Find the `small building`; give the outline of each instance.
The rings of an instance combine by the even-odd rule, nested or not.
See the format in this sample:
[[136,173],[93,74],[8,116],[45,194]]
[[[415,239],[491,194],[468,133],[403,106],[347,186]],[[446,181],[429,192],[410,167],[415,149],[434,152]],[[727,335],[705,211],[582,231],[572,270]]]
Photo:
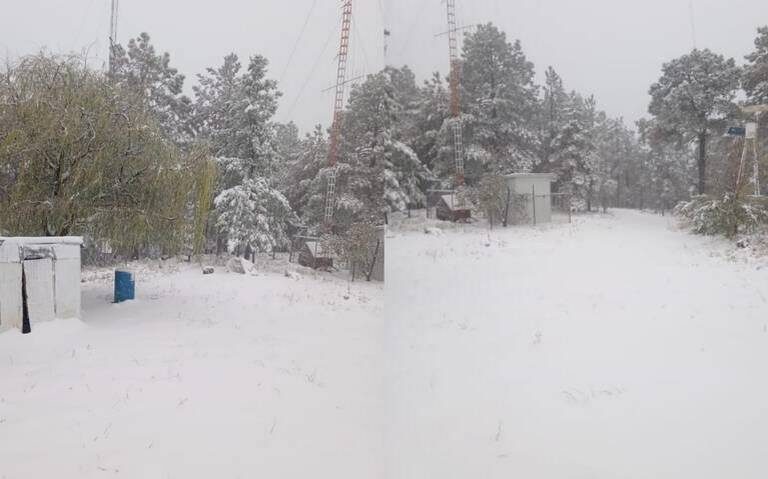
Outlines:
[[443,194],[439,196],[436,208],[436,216],[438,220],[456,222],[468,222],[471,218],[472,204],[467,200],[460,201],[455,194]]
[[36,323],[57,319],[79,318],[81,313],[81,255],[82,237],[70,237],[10,238],[0,237],[0,331],[14,327],[30,333]]
[[[513,197],[513,201],[522,201],[520,208],[529,222],[535,224],[552,222],[552,196],[551,185],[556,179],[555,174],[543,173],[520,173],[505,176],[509,190]],[[516,219],[513,215],[517,214],[514,208],[509,208],[508,221],[514,224]]]
[[334,253],[326,251],[322,241],[317,238],[304,238],[301,246],[299,250],[298,259],[299,264],[303,266],[315,269],[332,269],[334,266]]

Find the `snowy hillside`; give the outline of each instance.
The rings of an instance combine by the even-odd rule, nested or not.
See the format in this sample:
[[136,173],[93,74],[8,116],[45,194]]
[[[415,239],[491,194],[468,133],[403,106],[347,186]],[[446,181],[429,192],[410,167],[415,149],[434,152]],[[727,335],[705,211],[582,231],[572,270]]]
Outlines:
[[379,369],[383,286],[345,281],[321,275],[289,278],[279,273],[244,276],[221,272],[203,277],[199,269],[183,266],[164,271],[144,268],[139,273],[137,302],[111,305],[111,284],[104,274],[88,273],[84,289],[84,321],[38,324],[31,336],[9,331],[0,335],[0,475],[8,479],[42,477],[80,478],[111,477],[142,478],[328,477],[343,478],[370,477],[368,472],[381,469],[380,419],[382,378],[371,372]]
[[388,353],[393,360],[387,382],[394,392],[389,412],[390,477],[401,479],[528,478],[610,479],[763,478],[768,467],[767,414],[768,390],[768,266],[742,257],[727,243],[677,232],[668,218],[628,211],[616,211],[614,215],[577,218],[574,224],[492,231],[470,226],[428,235],[411,223],[388,237]]

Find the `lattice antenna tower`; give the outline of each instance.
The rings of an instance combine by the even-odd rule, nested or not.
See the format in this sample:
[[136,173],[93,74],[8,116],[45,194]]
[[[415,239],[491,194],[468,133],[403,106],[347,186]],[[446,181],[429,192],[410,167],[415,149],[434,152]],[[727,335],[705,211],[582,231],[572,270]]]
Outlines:
[[459,56],[459,44],[458,37],[460,29],[457,24],[456,5],[456,0],[446,0],[448,29],[447,34],[449,42],[450,66],[450,87],[451,101],[450,99],[452,123],[451,124],[451,129],[453,140],[453,146],[455,169],[455,185],[458,189],[464,185],[464,159],[463,128],[461,118],[461,103],[460,93],[461,71],[461,62]]
[[352,0],[342,0],[342,17],[341,36],[338,57],[338,63],[335,90],[333,118],[332,124],[328,158],[329,172],[326,188],[324,219],[323,225],[327,232],[332,230],[336,203],[336,193],[337,167],[340,145],[346,84],[352,17]]

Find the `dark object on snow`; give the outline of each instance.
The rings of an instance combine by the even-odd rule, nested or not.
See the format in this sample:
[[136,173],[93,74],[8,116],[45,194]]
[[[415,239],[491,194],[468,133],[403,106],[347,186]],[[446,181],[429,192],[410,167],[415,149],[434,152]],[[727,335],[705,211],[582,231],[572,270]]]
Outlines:
[[307,239],[303,244],[300,250],[298,261],[300,265],[311,268],[316,269],[331,270],[334,266],[333,254],[326,254],[320,239],[315,240]]
[[459,206],[456,199],[453,197],[456,195],[442,195],[437,203],[436,212],[437,219],[442,221],[461,222],[468,222],[471,218],[471,205],[467,204]]
[[746,136],[746,128],[744,127],[730,127],[728,130],[727,135],[730,136],[735,136],[742,137]]
[[114,298],[114,303],[120,303],[126,301],[135,299],[135,283],[134,274],[129,271],[116,270],[115,273]]
[[215,270],[214,268],[209,266],[210,267],[204,267],[202,271],[203,274],[205,275],[209,275],[214,274]]
[[31,325],[29,316],[26,277],[24,270],[22,269],[22,312],[23,317],[22,332],[23,334],[27,334],[31,333]]
[[737,240],[736,246],[743,249],[748,248],[750,245],[750,243],[748,239],[745,238],[738,241]]

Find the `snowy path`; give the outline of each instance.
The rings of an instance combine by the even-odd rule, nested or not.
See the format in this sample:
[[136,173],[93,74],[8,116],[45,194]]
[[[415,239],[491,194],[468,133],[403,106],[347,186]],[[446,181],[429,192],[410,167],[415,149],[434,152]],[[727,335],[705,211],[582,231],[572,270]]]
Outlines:
[[401,479],[458,478],[680,479],[763,478],[768,470],[768,269],[728,259],[724,244],[672,230],[666,218],[619,210],[614,217],[579,218],[575,224],[493,231],[489,247],[486,232],[476,229],[436,236],[418,232],[398,233],[388,240],[386,310],[389,317],[387,350],[393,359],[388,375],[389,401],[390,477]]
[[112,306],[109,282],[85,285],[85,323],[62,321],[41,325],[28,337],[12,331],[0,335],[0,479],[61,478],[288,478],[328,477],[357,479],[381,468],[383,424],[374,411],[381,410],[381,376],[370,373],[379,369],[381,328],[382,286],[353,284],[348,300],[346,281],[305,278],[298,281],[271,273],[255,277],[220,273],[205,277],[196,269],[147,278],[139,285],[139,301]]

